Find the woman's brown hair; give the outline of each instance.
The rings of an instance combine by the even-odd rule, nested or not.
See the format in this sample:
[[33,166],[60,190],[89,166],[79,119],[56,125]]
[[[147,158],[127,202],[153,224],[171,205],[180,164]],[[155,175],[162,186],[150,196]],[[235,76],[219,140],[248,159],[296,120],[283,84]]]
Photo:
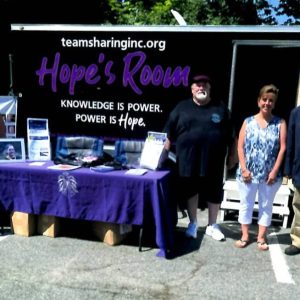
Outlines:
[[258,98],[259,99],[261,98],[263,94],[268,93],[274,93],[272,94],[276,95],[276,99],[278,97],[279,89],[273,84],[268,84],[270,85],[266,85],[261,88],[259,93]]

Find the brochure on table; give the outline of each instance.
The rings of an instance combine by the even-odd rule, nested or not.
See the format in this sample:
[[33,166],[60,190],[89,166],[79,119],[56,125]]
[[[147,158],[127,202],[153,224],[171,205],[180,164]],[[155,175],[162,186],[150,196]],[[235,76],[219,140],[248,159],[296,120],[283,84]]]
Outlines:
[[49,134],[48,119],[28,118],[27,121],[27,138],[28,154],[29,160],[40,161],[44,161],[51,160],[51,156],[50,139]]
[[166,133],[157,132],[149,131],[146,139],[141,156],[140,165],[141,167],[146,168],[153,170],[155,170],[158,168],[160,161],[164,148],[164,144],[166,140]]
[[58,164],[56,165],[55,165],[47,167],[48,169],[57,170],[61,170],[68,171],[80,168],[81,166],[70,165],[66,164]]
[[139,168],[135,169],[129,169],[129,170],[124,173],[128,175],[140,176],[146,174],[148,170],[143,168]]

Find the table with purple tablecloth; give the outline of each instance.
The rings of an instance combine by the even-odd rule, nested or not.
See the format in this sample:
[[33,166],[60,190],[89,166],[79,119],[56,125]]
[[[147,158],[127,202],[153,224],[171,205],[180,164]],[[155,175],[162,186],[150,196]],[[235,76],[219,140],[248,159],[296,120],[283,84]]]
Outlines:
[[161,251],[156,255],[165,257],[167,253],[173,246],[174,214],[174,208],[168,195],[169,171],[149,171],[141,176],[125,174],[125,170],[102,173],[93,171],[88,168],[81,168],[69,171],[48,169],[54,163],[48,162],[41,166],[35,166],[26,161],[17,163],[6,163],[0,164],[0,201],[5,210],[9,212],[17,211],[31,214],[44,215],[85,220],[108,222],[122,224],[142,225],[152,220],[155,226],[156,242]]

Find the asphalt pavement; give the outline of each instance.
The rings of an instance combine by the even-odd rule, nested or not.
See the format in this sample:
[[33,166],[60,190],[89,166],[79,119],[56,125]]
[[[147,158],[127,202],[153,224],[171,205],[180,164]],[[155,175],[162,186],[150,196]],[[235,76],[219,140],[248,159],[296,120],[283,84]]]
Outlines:
[[290,243],[289,228],[283,229],[277,221],[269,229],[268,239],[271,251],[258,251],[255,240],[257,226],[255,222],[251,228],[252,243],[246,249],[236,249],[233,242],[240,237],[240,228],[235,214],[228,214],[226,220],[220,224],[227,241],[219,242],[205,235],[205,228],[207,221],[207,211],[199,211],[200,226],[196,240],[186,238],[184,234],[188,222],[187,218],[179,219],[175,235],[176,248],[175,255],[170,259],[156,257],[157,249],[151,231],[145,231],[142,252],[138,252],[138,230],[134,230],[119,246],[109,246],[91,237],[87,224],[80,222],[67,223],[63,234],[55,238],[40,236],[23,237],[11,234],[9,226],[5,227],[4,233],[0,237],[0,299],[6,300],[13,299],[61,299],[83,300],[88,299],[269,299],[299,299],[300,289],[300,255],[289,257],[284,254],[285,247]]

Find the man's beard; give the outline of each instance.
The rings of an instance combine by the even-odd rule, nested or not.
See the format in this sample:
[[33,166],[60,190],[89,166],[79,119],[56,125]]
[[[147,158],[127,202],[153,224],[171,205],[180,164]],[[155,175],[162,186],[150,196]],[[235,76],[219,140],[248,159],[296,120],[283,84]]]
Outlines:
[[195,99],[199,102],[205,102],[207,100],[208,96],[207,92],[205,91],[200,91],[202,92],[198,92],[195,96]]

